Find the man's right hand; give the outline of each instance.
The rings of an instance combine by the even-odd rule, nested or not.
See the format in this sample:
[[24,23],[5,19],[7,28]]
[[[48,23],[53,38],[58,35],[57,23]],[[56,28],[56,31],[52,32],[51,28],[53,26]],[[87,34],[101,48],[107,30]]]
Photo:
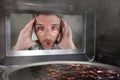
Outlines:
[[36,44],[37,44],[37,42],[32,40],[32,37],[31,39],[33,29],[34,25],[33,27],[35,20],[35,18],[31,20],[21,31],[19,35],[18,39],[16,43],[13,47],[12,50],[24,50]]

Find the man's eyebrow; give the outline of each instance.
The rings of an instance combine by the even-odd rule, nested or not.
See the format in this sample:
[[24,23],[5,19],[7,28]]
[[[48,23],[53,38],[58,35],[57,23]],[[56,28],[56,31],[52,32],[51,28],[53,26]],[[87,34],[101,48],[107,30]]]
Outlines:
[[36,25],[43,25],[38,23],[37,23]]
[[52,24],[52,26],[59,26],[59,24]]
[[[52,24],[52,26],[61,26],[58,24]],[[36,23],[38,24],[35,25],[38,25],[43,26],[43,24]]]

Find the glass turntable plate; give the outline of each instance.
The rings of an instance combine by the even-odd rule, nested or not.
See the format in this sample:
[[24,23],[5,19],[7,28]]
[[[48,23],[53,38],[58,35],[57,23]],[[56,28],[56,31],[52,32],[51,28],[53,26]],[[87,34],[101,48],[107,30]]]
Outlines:
[[40,64],[35,65],[35,64],[33,65],[21,66],[13,68],[12,68],[8,70],[4,73],[4,77],[6,75],[8,80],[120,80],[120,73],[118,69],[120,69],[115,67],[111,66],[113,67],[104,64],[94,63],[89,63],[91,62],[86,63],[82,62],[83,63],[64,63],[54,62],[56,63],[51,63],[45,64],[45,63],[41,65],[42,64],[38,65]]

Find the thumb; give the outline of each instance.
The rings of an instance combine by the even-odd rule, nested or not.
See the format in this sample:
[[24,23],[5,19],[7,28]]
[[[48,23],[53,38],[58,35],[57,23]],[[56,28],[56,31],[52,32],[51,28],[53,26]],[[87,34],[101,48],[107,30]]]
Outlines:
[[38,44],[38,40],[35,40],[34,42],[33,40],[30,46],[33,46]]
[[60,44],[58,44],[58,47],[61,49],[63,49],[63,46]]
[[38,42],[40,41],[37,40],[33,41],[34,46],[35,45],[40,43]]

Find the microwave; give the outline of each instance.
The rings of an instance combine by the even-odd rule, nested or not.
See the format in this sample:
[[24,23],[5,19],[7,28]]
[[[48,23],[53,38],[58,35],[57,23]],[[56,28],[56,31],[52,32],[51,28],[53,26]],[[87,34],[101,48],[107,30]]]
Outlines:
[[[98,5],[104,5],[103,3],[98,1],[99,0],[90,0],[92,1],[86,0],[87,1],[81,0],[75,0],[77,1],[69,0],[15,0],[2,0],[0,12],[1,12],[0,17],[0,25],[1,23],[0,32],[1,37],[0,42],[0,79],[3,80],[30,80],[34,79],[33,77],[37,75],[36,73],[40,73],[39,77],[35,78],[37,80],[45,80],[51,80],[55,79],[50,76],[54,76],[56,80],[68,80],[91,79],[95,80],[110,79],[110,80],[114,79],[119,80],[120,78],[119,73],[120,69],[118,65],[109,64],[109,62],[104,63],[105,56],[102,54],[102,48],[98,46],[102,45],[101,44],[99,36],[102,31],[103,28],[99,31],[97,26],[101,26],[102,21],[98,22],[101,18],[100,17],[102,10],[100,13],[101,7],[99,9]],[[52,40],[44,42],[43,40],[43,45],[42,43],[42,39],[44,38],[39,38],[38,33],[37,35],[36,25],[43,26],[38,28],[40,29],[38,30],[43,30],[44,25],[47,25],[48,28],[52,24],[48,22],[55,20],[53,19],[59,17],[55,15],[62,15],[61,24],[57,27],[60,27],[60,36],[59,34],[55,40],[56,41],[53,41],[54,38],[48,29],[46,29],[47,36]],[[20,41],[22,43],[18,44],[23,46],[22,47],[30,45],[28,44],[22,44],[23,42],[25,43],[29,42],[30,38],[33,41],[39,41],[39,45],[40,43],[42,47],[35,49],[33,49],[37,47],[35,46],[31,46],[31,48],[16,50],[12,48]],[[30,24],[30,20],[34,19],[34,17],[36,22],[34,26],[33,25],[34,23],[31,25],[36,28],[32,28],[31,34],[28,35],[24,37],[24,36],[29,29],[29,27],[23,34],[22,31],[23,29],[27,28],[26,25]],[[96,73],[98,77],[96,78],[91,77],[94,72],[94,76],[95,75],[94,71],[91,74],[91,70],[97,70],[95,71],[101,72],[98,70],[102,70],[103,68],[103,72],[108,72],[108,78],[104,77],[99,77],[101,73]],[[44,48],[45,46],[49,47],[51,44],[55,43],[58,48],[52,49],[53,48],[49,49]],[[65,72],[66,74],[68,76],[63,76],[64,75],[64,69],[71,70],[73,69],[73,73],[72,72],[69,73]],[[68,48],[64,48],[65,45],[69,45],[71,44],[71,40],[72,42],[72,46],[74,43],[75,48],[68,46]],[[43,25],[42,25],[43,19],[47,19],[48,23]],[[86,72],[85,73],[78,73],[80,72],[76,69],[82,70],[86,70]],[[42,20],[39,24],[38,22],[37,24],[37,17],[43,17],[44,15],[44,18],[39,18],[38,20]],[[59,47],[61,41],[65,42],[63,44],[63,49],[60,45]],[[90,73],[83,77],[80,77],[83,75],[88,72]],[[81,76],[74,76],[73,74],[81,74]],[[47,70],[51,72],[47,74],[46,70]],[[39,31],[39,34],[42,34],[42,32]],[[101,54],[96,54],[100,52],[101,50]],[[89,78],[85,76],[90,75]],[[29,40],[26,38],[29,36]],[[50,19],[51,15],[53,17]],[[20,36],[21,34],[22,32],[22,37]],[[90,68],[88,70],[88,67],[92,67]],[[56,70],[57,68],[58,72],[54,70]],[[53,70],[53,72],[52,72],[49,70]],[[58,75],[58,73],[62,73]],[[46,75],[48,76],[44,76],[44,74]],[[36,72],[39,71],[40,69],[40,72]],[[35,71],[35,74],[33,74],[34,72]],[[60,69],[61,71],[58,70]],[[57,75],[54,74],[56,73]]]

